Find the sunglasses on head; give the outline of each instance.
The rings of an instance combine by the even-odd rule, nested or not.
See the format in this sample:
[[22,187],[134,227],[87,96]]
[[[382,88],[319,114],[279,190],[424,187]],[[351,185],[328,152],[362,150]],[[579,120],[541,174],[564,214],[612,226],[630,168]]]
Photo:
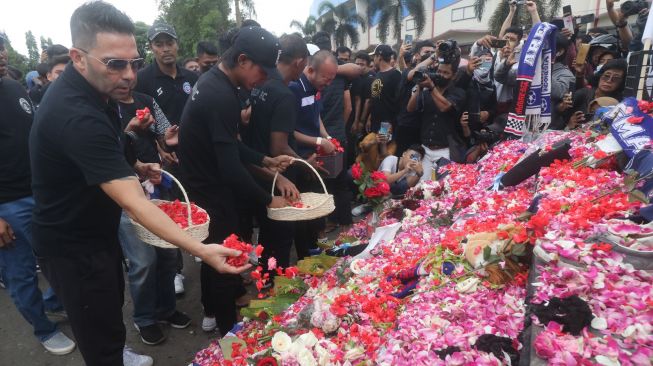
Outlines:
[[109,71],[113,71],[115,72],[122,71],[130,65],[133,70],[138,70],[143,67],[144,63],[144,58],[126,59],[109,59],[105,61],[91,55],[90,55],[88,51],[78,48],[77,48],[88,56],[98,61],[106,66]]

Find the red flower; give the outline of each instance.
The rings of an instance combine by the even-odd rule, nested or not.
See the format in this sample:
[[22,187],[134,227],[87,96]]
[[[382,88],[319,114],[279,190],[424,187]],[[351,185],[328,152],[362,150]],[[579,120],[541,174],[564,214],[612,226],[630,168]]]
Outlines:
[[612,250],[612,246],[610,244],[606,243],[601,243],[597,244],[593,244],[591,248],[593,250],[600,251],[609,252]]
[[354,180],[359,180],[361,177],[363,172],[360,163],[357,163],[352,166],[352,176]]
[[297,276],[298,272],[298,271],[297,267],[287,267],[285,271],[285,277],[291,279]]
[[146,107],[142,109],[136,111],[136,116],[140,121],[144,121],[145,117],[146,114],[150,114],[150,111],[148,107]]
[[277,366],[278,364],[276,358],[272,357],[273,356],[270,356],[259,359],[258,362],[257,360],[256,366]]
[[608,156],[606,152],[602,150],[597,150],[597,151],[593,153],[593,157],[598,160],[600,160],[605,158]]
[[372,180],[375,181],[387,181],[387,179],[385,173],[380,171],[374,171],[371,175]]
[[627,121],[628,122],[632,124],[638,124],[642,122],[644,118],[645,117],[640,117],[632,116],[628,118]]

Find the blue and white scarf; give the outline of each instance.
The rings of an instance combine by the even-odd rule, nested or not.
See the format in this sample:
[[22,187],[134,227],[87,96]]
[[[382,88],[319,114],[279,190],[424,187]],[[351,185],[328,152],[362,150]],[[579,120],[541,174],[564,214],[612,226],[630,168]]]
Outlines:
[[[536,130],[545,129],[551,122],[551,69],[555,52],[557,26],[547,23],[539,23],[534,25],[525,44],[523,45],[517,75],[517,95],[514,101],[512,110],[509,114],[505,132],[521,137],[531,128]],[[530,123],[536,123],[536,126],[529,126]]]

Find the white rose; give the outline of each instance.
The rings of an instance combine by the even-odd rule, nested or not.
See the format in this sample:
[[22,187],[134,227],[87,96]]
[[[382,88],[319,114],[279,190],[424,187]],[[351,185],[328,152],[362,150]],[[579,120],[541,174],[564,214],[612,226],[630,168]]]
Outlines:
[[324,320],[322,324],[322,330],[326,333],[330,333],[334,332],[339,329],[340,322],[336,316],[330,313],[329,313]]
[[303,345],[309,348],[313,348],[318,341],[318,340],[313,333],[309,331],[310,332],[301,335],[297,338],[295,342]]
[[301,366],[317,366],[317,361],[313,355],[312,352],[305,348],[299,352],[296,357],[298,362]]
[[292,341],[289,335],[282,331],[278,331],[273,337],[271,341],[272,347],[275,352],[280,353],[287,352],[290,348],[292,344]]
[[608,366],[620,366],[620,362],[617,360],[601,355],[599,355],[595,357],[596,362],[601,365]]

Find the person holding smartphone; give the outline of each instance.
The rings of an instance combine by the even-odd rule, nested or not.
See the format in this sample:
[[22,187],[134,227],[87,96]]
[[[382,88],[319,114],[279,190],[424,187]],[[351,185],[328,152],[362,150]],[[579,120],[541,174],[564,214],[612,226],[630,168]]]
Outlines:
[[400,157],[392,155],[387,156],[382,162],[379,169],[384,173],[389,184],[393,195],[403,195],[408,189],[413,187],[418,183],[423,172],[422,160],[425,154],[424,148],[418,144],[410,146]]

